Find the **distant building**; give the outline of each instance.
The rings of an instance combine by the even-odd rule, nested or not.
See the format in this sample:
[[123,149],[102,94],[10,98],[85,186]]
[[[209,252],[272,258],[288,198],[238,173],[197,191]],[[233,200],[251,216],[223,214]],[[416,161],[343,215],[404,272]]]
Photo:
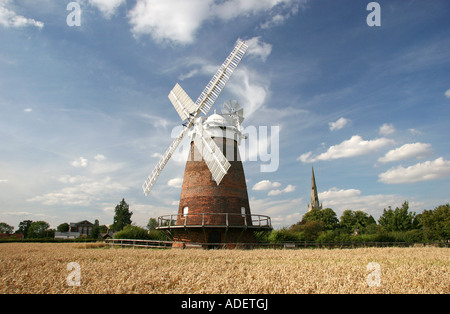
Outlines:
[[80,236],[90,236],[92,229],[94,225],[90,222],[86,220],[75,223],[70,223],[69,232],[76,232],[80,233]]
[[312,177],[311,196],[311,202],[312,203],[308,204],[308,212],[309,212],[313,209],[323,210],[322,209],[322,205],[319,201],[318,195],[316,182],[315,179],[314,169],[312,167]]
[[86,220],[75,223],[70,223],[68,232],[55,232],[55,239],[75,239],[81,236],[90,236],[94,225],[90,222]]
[[55,239],[75,239],[79,237],[80,237],[81,234],[78,232],[55,232]]

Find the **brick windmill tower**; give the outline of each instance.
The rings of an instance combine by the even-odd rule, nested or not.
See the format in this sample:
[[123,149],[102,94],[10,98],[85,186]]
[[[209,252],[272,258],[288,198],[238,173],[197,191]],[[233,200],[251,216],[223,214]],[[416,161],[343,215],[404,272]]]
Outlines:
[[191,149],[186,165],[179,207],[178,214],[158,217],[158,229],[167,231],[182,247],[187,243],[205,243],[217,245],[224,243],[245,243],[254,242],[254,232],[272,230],[270,218],[266,216],[252,215],[250,211],[245,177],[242,163],[239,155],[238,146],[243,137],[241,127],[243,119],[243,111],[235,101],[224,104],[224,111],[222,115],[215,113],[209,117],[199,117],[200,113],[207,114],[248,49],[245,43],[239,41],[231,53],[219,69],[198,99],[195,104],[177,83],[168,96],[183,121],[185,128],[172,144],[143,185],[144,194],[148,195],[157,178],[184,137],[190,132],[191,144]]

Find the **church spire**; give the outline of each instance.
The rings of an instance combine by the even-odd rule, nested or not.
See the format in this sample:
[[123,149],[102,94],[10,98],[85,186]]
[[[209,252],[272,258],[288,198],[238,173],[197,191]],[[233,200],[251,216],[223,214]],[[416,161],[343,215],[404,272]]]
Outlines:
[[314,169],[312,166],[312,174],[311,193],[311,202],[308,206],[308,211],[310,211],[313,209],[317,209],[321,210],[322,209],[322,205],[319,202],[318,194],[317,189],[315,178]]

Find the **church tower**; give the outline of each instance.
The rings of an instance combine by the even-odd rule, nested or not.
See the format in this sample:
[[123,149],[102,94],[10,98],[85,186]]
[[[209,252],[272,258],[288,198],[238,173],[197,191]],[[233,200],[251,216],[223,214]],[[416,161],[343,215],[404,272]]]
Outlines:
[[312,177],[311,196],[311,202],[312,203],[308,204],[308,212],[312,210],[313,209],[317,209],[322,210],[322,204],[319,203],[319,201],[316,183],[315,178],[314,170],[312,166]]

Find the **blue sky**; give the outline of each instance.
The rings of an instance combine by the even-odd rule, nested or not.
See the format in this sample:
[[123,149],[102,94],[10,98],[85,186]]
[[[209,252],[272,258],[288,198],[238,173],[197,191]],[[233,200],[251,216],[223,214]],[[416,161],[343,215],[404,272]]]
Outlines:
[[169,162],[149,197],[143,195],[141,185],[172,141],[180,120],[166,95],[178,81],[194,101],[239,39],[246,40],[251,48],[213,108],[220,111],[222,102],[237,99],[245,110],[244,127],[279,127],[279,133],[270,133],[273,139],[279,138],[279,166],[275,172],[261,172],[261,165],[268,164],[261,157],[244,163],[252,213],[271,215],[275,227],[288,226],[300,220],[309,202],[312,165],[315,170],[320,200],[340,216],[345,209],[364,210],[378,219],[386,206],[396,207],[408,200],[413,211],[420,212],[449,202],[450,172],[449,118],[450,108],[450,4],[447,0],[413,1],[398,0],[380,1],[381,26],[369,27],[366,22],[368,1],[304,0],[79,0],[82,25],[69,27],[67,21],[69,0],[0,0],[0,217],[0,221],[16,226],[24,219],[48,221],[53,228],[64,222],[99,219],[101,224],[112,224],[115,207],[123,197],[130,205],[135,224],[145,226],[150,217],[176,213],[185,163],[180,156]]

